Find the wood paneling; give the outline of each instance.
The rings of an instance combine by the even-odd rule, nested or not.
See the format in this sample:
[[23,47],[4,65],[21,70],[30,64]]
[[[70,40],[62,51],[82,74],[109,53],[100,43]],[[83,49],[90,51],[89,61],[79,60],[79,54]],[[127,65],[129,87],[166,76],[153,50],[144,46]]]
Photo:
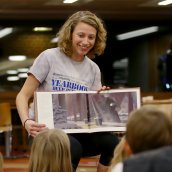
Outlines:
[[3,92],[0,92],[0,103],[3,102],[9,102],[11,107],[12,108],[16,108],[15,100],[18,93],[19,92],[14,92],[7,91]]

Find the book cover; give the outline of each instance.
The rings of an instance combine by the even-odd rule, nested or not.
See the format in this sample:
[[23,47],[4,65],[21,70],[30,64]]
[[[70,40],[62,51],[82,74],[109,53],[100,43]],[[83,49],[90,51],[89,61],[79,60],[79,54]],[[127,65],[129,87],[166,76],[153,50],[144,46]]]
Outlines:
[[48,128],[59,128],[63,129],[67,133],[74,133],[110,131],[125,131],[125,126],[128,119],[129,113],[133,110],[140,107],[140,88],[126,88],[124,89],[113,89],[99,92],[98,94],[97,91],[76,91],[42,92],[36,92],[34,97],[36,113],[36,119],[38,123],[42,123],[46,124]]

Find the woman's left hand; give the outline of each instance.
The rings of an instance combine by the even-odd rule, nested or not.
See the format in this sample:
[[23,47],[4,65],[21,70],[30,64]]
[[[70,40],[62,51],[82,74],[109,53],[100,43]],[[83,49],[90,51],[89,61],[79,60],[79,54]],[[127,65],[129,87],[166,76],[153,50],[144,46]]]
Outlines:
[[97,90],[98,93],[102,91],[108,90],[112,89],[108,86],[102,86],[101,88]]

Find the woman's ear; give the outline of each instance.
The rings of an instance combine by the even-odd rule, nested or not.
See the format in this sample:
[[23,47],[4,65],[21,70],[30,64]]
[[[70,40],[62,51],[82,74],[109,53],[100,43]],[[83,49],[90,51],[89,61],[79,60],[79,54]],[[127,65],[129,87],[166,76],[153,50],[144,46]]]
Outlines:
[[124,149],[124,150],[128,156],[132,155],[133,153],[129,144],[127,140],[125,138]]

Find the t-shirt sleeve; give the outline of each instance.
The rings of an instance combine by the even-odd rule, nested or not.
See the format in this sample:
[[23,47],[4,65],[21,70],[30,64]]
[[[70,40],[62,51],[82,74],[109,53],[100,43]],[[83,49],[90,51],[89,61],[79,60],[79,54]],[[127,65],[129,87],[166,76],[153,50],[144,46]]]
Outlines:
[[48,74],[50,67],[50,65],[48,59],[48,55],[47,51],[45,51],[41,53],[35,60],[33,64],[28,72],[28,74],[33,74],[37,80],[41,83],[44,81]]

